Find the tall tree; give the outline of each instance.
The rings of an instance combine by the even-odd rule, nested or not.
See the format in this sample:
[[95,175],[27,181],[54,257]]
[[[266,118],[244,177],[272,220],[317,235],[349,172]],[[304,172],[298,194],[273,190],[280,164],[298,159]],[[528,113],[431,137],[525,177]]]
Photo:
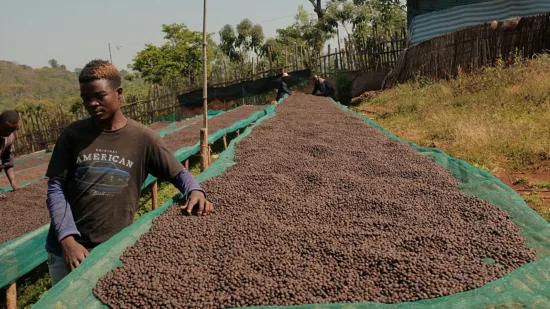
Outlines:
[[314,11],[317,15],[319,20],[323,19],[325,12],[325,10],[322,5],[322,1],[320,0],[309,0],[309,2],[313,5],[314,9]]
[[[185,24],[174,24],[166,25],[161,25],[167,41],[164,45],[158,47],[152,44],[147,44],[145,48],[136,55],[132,68],[141,73],[141,76],[145,81],[158,84],[165,82],[177,81],[188,78],[193,85],[202,71],[202,32],[194,31],[189,30]],[[208,36],[207,56],[210,60],[212,56],[212,46],[215,45],[209,33]],[[207,69],[210,71],[210,64]]]
[[289,27],[282,29],[277,29],[277,42],[286,46],[291,46],[295,43],[308,49],[318,52],[322,49],[326,41],[330,39],[332,35],[317,26],[317,21],[311,18],[309,14],[301,4],[298,9],[298,13],[295,17],[295,22]]
[[253,22],[248,19],[243,19],[236,27],[236,31],[231,25],[227,24],[219,31],[220,39],[221,43],[220,44],[221,50],[233,61],[241,62],[245,60],[250,52],[259,53],[265,39],[262,26],[258,24],[253,24]]

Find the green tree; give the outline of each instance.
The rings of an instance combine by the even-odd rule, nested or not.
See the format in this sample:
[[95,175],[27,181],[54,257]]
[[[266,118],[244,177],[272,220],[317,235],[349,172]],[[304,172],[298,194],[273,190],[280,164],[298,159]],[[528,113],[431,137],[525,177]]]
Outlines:
[[402,27],[406,22],[406,8],[405,1],[401,0],[327,0],[324,6],[320,0],[309,0],[318,16],[318,20],[317,27],[325,32],[334,33],[338,26],[341,25],[347,33],[361,36],[365,36],[368,31],[371,31],[374,25],[378,26],[385,32],[391,32]]
[[[141,73],[141,78],[146,81],[157,84],[178,82],[184,79],[189,79],[190,83],[194,84],[198,77],[201,76],[203,59],[202,50],[202,32],[193,31],[189,30],[185,24],[173,24],[167,25],[163,24],[162,27],[167,42],[161,46],[156,46],[152,44],[147,44],[145,48],[136,55],[132,68]],[[208,44],[207,49],[207,56],[209,60],[212,56],[212,46],[215,45],[209,33],[207,39]],[[210,71],[210,64],[207,69]]]
[[59,66],[58,61],[54,59],[52,59],[48,61],[48,64],[53,68],[58,68]]
[[265,39],[262,26],[258,24],[254,24],[248,19],[243,19],[236,27],[236,31],[231,25],[227,24],[219,31],[221,49],[232,61],[243,62],[248,56],[250,52],[260,53]]

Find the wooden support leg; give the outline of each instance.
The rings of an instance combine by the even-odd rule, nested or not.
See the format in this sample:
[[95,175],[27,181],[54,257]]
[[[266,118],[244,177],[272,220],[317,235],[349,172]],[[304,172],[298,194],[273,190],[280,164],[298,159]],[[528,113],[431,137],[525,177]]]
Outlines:
[[223,141],[224,150],[228,149],[227,148],[227,142],[226,135],[225,135],[222,137]]
[[158,182],[156,181],[154,181],[152,189],[152,210],[157,209],[158,205]]
[[189,170],[189,159],[187,159],[186,161],[185,159],[184,166],[186,170]]
[[237,136],[240,135],[240,130],[237,130],[236,132]]
[[209,165],[209,156],[210,158],[208,140],[207,129],[203,127],[200,131],[200,142],[201,140],[200,147],[201,145],[200,154],[201,155],[200,162],[200,170],[201,172],[205,170]]
[[6,308],[9,309],[15,309],[17,308],[16,303],[17,305],[17,299],[16,282],[13,282],[7,287],[6,292]]

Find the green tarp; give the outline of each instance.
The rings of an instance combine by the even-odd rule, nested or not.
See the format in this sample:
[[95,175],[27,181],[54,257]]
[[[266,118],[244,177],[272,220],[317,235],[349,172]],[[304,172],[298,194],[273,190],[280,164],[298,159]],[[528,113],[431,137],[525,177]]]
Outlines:
[[[523,235],[527,238],[527,245],[536,249],[539,259],[520,268],[497,280],[477,289],[438,298],[398,304],[364,303],[342,304],[319,304],[295,306],[286,308],[309,309],[406,309],[457,308],[550,308],[550,224],[527,206],[520,196],[493,176],[462,161],[451,157],[439,150],[419,147],[412,143],[408,143],[419,153],[430,156],[439,164],[449,169],[454,176],[460,183],[460,187],[464,192],[487,200],[507,211],[512,216],[515,223],[524,229]],[[48,292],[33,308],[102,308],[106,307],[94,297],[92,291],[99,278],[122,264],[120,257],[127,248],[133,245],[145,233],[150,229],[153,219],[163,213],[181,195],[177,195],[158,209],[149,213],[114,237],[94,250],[81,266]],[[228,167],[234,164],[234,145],[250,134],[253,128],[274,115],[277,104],[267,108],[267,116],[260,119],[240,136],[231,142],[227,150],[223,152],[215,163],[197,177],[199,181],[205,181],[220,174]],[[359,115],[370,125],[382,131],[390,138],[404,142],[367,118]],[[253,308],[285,308],[280,306]],[[343,110],[348,111],[346,107],[340,105]]]
[[[4,287],[22,276],[42,263],[47,260],[47,254],[44,247],[47,233],[49,228],[49,223],[43,227],[2,244],[0,244],[0,288]],[[229,127],[221,129],[214,133],[208,136],[208,142],[214,142],[226,134],[244,128],[261,117],[265,116],[267,112],[265,109],[251,114],[248,118],[236,122]],[[181,148],[173,154],[182,162],[200,150],[198,141],[195,145]],[[144,184],[142,189],[154,182],[155,178],[149,175]],[[164,132],[161,136],[183,129],[188,126],[183,126],[168,133]],[[221,114],[220,112],[210,114],[209,119]],[[31,181],[34,182],[45,178],[44,177]]]

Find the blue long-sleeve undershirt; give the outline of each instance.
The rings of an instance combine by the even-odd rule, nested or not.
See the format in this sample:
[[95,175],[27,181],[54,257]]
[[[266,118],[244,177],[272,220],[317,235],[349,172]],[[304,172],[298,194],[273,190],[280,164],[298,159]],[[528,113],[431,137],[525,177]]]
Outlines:
[[[47,208],[48,208],[51,220],[51,225],[53,225],[57,239],[59,242],[69,236],[81,236],[76,226],[71,209],[71,207],[65,196],[63,180],[56,178],[48,179],[47,202]],[[187,198],[192,191],[200,191],[207,196],[191,173],[189,173],[185,168],[170,182]]]

